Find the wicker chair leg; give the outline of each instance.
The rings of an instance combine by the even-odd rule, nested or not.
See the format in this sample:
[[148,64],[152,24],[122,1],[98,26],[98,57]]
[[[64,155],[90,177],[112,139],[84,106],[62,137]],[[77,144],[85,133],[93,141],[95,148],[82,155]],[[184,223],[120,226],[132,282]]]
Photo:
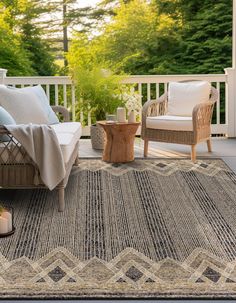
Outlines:
[[148,153],[148,145],[149,141],[146,139],[144,139],[144,157],[147,157]]
[[208,139],[207,142],[208,152],[212,152],[212,148],[211,139]]
[[195,164],[196,160],[196,145],[191,145],[191,159]]
[[65,208],[65,204],[64,195],[65,191],[64,187],[60,187],[58,190],[59,205],[58,210],[59,212],[63,212]]

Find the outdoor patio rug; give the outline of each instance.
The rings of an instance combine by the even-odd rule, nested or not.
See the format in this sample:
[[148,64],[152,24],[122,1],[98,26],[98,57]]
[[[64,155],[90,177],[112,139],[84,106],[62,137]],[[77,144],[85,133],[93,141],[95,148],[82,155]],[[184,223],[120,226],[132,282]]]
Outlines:
[[236,175],[220,160],[201,160],[194,164],[187,160],[144,160],[140,159],[130,164],[111,165],[98,160],[81,160],[79,168],[73,170],[66,191],[66,211],[62,213],[57,212],[57,192],[50,192],[46,190],[1,190],[0,199],[7,205],[14,207],[16,232],[12,237],[0,239],[0,298],[115,298],[119,297],[136,298],[236,298]]

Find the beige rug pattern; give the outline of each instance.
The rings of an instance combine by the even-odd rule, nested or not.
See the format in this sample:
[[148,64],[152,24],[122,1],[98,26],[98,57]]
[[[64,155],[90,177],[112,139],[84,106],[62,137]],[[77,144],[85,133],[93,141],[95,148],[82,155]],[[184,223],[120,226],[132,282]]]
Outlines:
[[117,298],[121,297],[130,298],[236,298],[236,175],[220,160],[201,160],[194,164],[187,160],[140,160],[127,164],[108,164],[98,160],[81,160],[79,167],[73,169],[66,192],[66,209],[64,213],[57,212],[56,199],[58,193],[45,190],[1,190],[0,195],[1,201],[14,208],[16,232],[12,237],[0,239],[0,298]]

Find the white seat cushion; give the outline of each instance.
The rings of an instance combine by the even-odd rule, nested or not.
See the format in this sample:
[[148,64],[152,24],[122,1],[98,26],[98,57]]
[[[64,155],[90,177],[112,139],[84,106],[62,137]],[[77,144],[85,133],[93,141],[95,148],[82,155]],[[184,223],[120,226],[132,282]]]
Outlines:
[[[79,140],[82,134],[82,130],[81,123],[77,122],[66,122],[57,124],[53,125],[49,125],[55,130],[61,148],[65,164],[69,161],[72,154],[74,150],[76,144]],[[32,161],[29,156],[25,157],[23,148],[21,153],[16,149],[14,144],[10,143],[6,148],[5,144],[0,143],[0,152],[2,160],[5,162],[11,163],[10,155],[13,155],[14,162],[19,163],[27,163],[27,160],[30,164]],[[21,146],[20,149],[21,151]]]
[[60,123],[52,125],[51,126],[54,130],[57,134],[57,132],[61,133],[65,133],[78,134],[76,135],[80,138],[82,130],[80,122],[62,122],[64,123]]
[[166,116],[161,116],[147,117],[146,123],[146,127],[148,128],[155,129],[169,130],[186,131],[191,131],[193,130],[192,117],[180,116],[176,116],[164,115]]
[[62,152],[65,163],[69,161],[72,154],[74,150],[76,144],[79,140],[81,136],[82,132],[82,128],[81,123],[77,122],[63,122],[65,123],[54,124],[56,125],[51,125],[51,126],[54,130],[57,136]]
[[209,82],[203,81],[193,81],[187,82],[182,83],[176,82],[170,82],[168,90],[168,110],[167,115],[174,116],[174,115],[181,116],[192,116],[193,109],[197,104],[209,101],[211,86]]

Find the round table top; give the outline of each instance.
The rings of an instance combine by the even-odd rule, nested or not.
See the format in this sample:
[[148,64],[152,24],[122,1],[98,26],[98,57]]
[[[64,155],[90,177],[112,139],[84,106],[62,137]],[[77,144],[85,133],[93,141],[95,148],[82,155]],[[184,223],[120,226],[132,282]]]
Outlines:
[[134,123],[127,122],[113,122],[101,121],[97,121],[96,123],[102,126],[122,126],[135,125],[139,125],[142,123],[138,122],[132,122]]

